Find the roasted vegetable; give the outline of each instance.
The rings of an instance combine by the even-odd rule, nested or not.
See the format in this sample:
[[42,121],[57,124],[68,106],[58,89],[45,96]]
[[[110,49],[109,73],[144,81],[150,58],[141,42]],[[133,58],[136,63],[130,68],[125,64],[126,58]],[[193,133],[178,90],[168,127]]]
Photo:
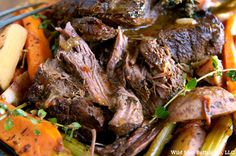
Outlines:
[[5,90],[9,85],[14,75],[16,67],[20,58],[23,48],[24,47],[27,35],[27,31],[21,26],[17,24],[12,24],[4,29],[1,33],[0,36],[0,60],[1,58],[0,65],[0,89]]
[[[41,22],[39,18],[37,19],[32,16],[28,17],[23,19],[23,23],[24,27],[28,30],[28,34],[26,43],[27,55],[28,72],[31,80],[33,80],[36,73],[40,64],[45,62],[47,59],[52,57],[52,54],[49,46],[49,42],[45,36],[43,29],[41,28],[40,27]],[[22,11],[23,14],[28,11],[30,10],[24,10],[26,11]]]
[[205,139],[206,133],[203,129],[199,124],[200,123],[189,123],[191,124],[187,124],[183,130],[178,134],[176,139],[175,139],[173,144],[170,149],[169,155],[173,155],[188,156],[195,156],[199,151],[203,144]]
[[226,145],[228,139],[232,134],[233,130],[233,126],[231,117],[229,116],[224,116],[220,118],[219,118],[216,123],[213,127],[209,134],[208,134],[199,154],[199,156],[219,156],[223,155],[223,151]]
[[[236,24],[236,14],[230,18],[229,19],[226,23],[225,32],[225,41],[226,41],[224,46],[223,55],[223,60],[224,68],[228,69],[229,68],[236,68],[236,49],[233,36],[232,33],[232,28],[234,24],[235,22]],[[232,78],[227,77],[226,86],[227,84],[227,90],[233,94],[236,94],[236,82],[231,79]]]
[[175,127],[175,124],[171,123],[167,123],[165,126],[156,137],[155,140],[154,140],[149,148],[149,149],[145,155],[146,156],[160,156],[163,149],[166,143],[168,143],[171,138],[172,138],[172,133]]
[[12,84],[11,85],[7,90],[5,90],[1,96],[6,102],[14,104],[15,106],[20,104],[22,102],[24,95],[24,94],[29,87],[31,83],[30,79],[29,78],[28,72],[24,72],[24,73],[16,77]]
[[[22,156],[26,156],[39,155],[37,156],[55,155],[60,153],[64,153],[64,149],[62,137],[60,133],[55,126],[48,122],[41,119],[39,123],[39,118],[34,117],[22,111],[17,111],[18,115],[14,115],[13,113],[8,114],[7,117],[3,118],[4,115],[1,110],[0,131],[0,139],[14,149],[16,153]],[[12,111],[16,108],[0,99],[1,109],[3,106]]]
[[236,101],[233,95],[224,89],[220,87],[200,87],[202,88],[197,88],[188,93],[187,92],[185,96],[180,96],[172,102],[168,109],[169,113],[169,118],[167,119],[171,122],[176,122],[189,120],[206,119],[208,122],[210,119],[210,117],[214,117],[219,116],[226,114],[229,114],[236,111]]

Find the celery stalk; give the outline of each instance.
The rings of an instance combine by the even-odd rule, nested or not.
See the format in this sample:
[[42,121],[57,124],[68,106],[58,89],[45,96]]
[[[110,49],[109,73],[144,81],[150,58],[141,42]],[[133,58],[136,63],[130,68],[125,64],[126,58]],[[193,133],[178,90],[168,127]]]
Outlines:
[[167,123],[165,126],[156,137],[154,141],[152,143],[149,149],[145,155],[146,156],[160,156],[163,149],[166,143],[170,142],[169,141],[172,137],[171,133],[172,133],[175,127],[175,124],[171,123]]
[[220,118],[219,118],[217,122],[212,129],[209,134],[208,134],[204,143],[199,154],[199,156],[221,156],[224,149],[228,139],[232,134],[233,130],[233,124],[232,120],[230,116],[224,116]]

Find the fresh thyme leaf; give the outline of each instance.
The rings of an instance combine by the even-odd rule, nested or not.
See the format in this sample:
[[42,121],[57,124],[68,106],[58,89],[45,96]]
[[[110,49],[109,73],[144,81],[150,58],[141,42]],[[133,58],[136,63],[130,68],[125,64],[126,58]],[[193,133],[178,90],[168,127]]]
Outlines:
[[230,78],[234,81],[236,81],[236,70],[232,70],[230,71],[225,75]]
[[40,131],[36,129],[33,131],[36,136],[39,136],[40,135]]
[[44,29],[45,29],[52,23],[51,20],[46,20],[48,19],[44,20],[43,20],[39,26],[39,28]]
[[75,130],[79,129],[81,126],[78,122],[72,122],[74,123],[70,124],[73,128]]
[[57,54],[58,44],[56,43],[54,43],[51,48],[52,52],[54,56]]
[[39,123],[39,121],[33,118],[27,118],[35,125]]
[[71,137],[72,139],[74,131],[79,129],[81,126],[78,122],[74,122],[69,125],[63,127],[64,130],[66,135],[70,135],[68,136]]
[[188,82],[185,86],[185,91],[190,91],[196,88],[197,84],[197,79],[196,78],[192,78],[192,79],[188,81]]
[[32,15],[34,19],[39,19],[39,18],[43,20],[47,19],[48,18],[44,15],[40,14],[36,14]]
[[40,14],[40,18],[43,20],[47,19],[47,16]]
[[12,114],[16,116],[21,116],[26,117],[27,115],[28,114],[21,109],[17,109],[13,111]]
[[155,115],[154,115],[156,118],[165,119],[168,117],[169,113],[166,109],[165,107],[158,106],[155,111]]
[[46,117],[47,113],[42,109],[38,110],[38,113],[37,114],[40,119],[42,119]]
[[[217,56],[211,56],[211,59],[213,67],[215,71],[219,70],[220,69],[219,65],[220,67],[219,62],[219,58],[218,60]],[[219,71],[215,74],[218,76],[222,76],[222,72],[220,71]]]
[[219,65],[218,60],[216,56],[211,56],[211,59],[214,70],[218,70],[219,69]]
[[39,19],[40,15],[41,14],[35,14],[31,16],[35,19]]
[[44,21],[40,23],[39,28],[42,29],[46,29],[48,27],[48,23]]
[[50,118],[47,120],[54,124],[57,123],[57,118]]
[[0,103],[0,108],[5,109],[3,110],[8,110],[8,108],[4,103]]
[[6,131],[10,131],[13,127],[14,124],[12,119],[11,118],[7,118],[5,122],[4,123],[4,128]]

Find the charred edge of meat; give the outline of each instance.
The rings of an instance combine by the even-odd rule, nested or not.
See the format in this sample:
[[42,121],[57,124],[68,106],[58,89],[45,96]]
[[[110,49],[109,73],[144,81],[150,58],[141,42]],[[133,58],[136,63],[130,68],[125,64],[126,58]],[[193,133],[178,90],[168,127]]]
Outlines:
[[82,38],[86,41],[96,41],[107,40],[113,38],[114,38],[117,33],[115,29],[106,25],[100,20],[95,17],[83,17],[81,18],[77,18],[72,20],[72,25]]
[[167,27],[159,31],[156,36],[158,44],[165,47],[169,48],[173,58],[179,63],[189,63],[201,60],[208,56],[221,54],[224,42],[224,27],[222,23],[214,16],[208,13],[204,12],[198,12],[198,16],[196,19],[199,24],[193,25],[189,25],[175,24]]

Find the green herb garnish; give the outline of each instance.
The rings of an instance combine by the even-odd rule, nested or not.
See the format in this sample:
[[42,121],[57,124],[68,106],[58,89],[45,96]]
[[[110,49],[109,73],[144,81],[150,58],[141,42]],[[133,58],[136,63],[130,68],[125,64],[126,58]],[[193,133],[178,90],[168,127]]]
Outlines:
[[219,71],[215,74],[217,74],[217,76],[222,76],[222,72],[220,71],[218,70],[220,70],[220,66],[219,61],[220,61],[217,56],[211,56],[212,65],[215,71]]
[[234,81],[236,81],[236,71],[235,70],[233,71],[234,70],[230,71],[225,75],[230,78]]
[[190,91],[196,88],[197,84],[198,83],[196,78],[192,78],[192,79],[188,81],[189,82],[185,85],[184,89],[185,87],[185,91]]
[[39,28],[44,29],[46,29],[49,25],[51,22],[50,20],[44,20],[40,23]]
[[41,14],[35,14],[34,16],[33,14],[33,18],[37,19],[41,19],[42,21],[39,26],[40,27],[38,28],[45,29],[52,23],[50,19],[49,21],[46,16]]
[[6,131],[10,131],[13,127],[14,124],[12,119],[11,118],[7,118],[5,122],[4,123],[4,128]]
[[42,109],[38,110],[37,116],[38,114],[38,116],[41,120],[46,117],[47,113]]
[[35,125],[39,123],[39,121],[33,118],[28,118],[32,123],[33,124]]
[[2,103],[0,103],[0,108],[5,109],[3,110],[8,110],[8,108],[6,104]]
[[155,111],[155,113],[154,117],[162,119],[166,119],[168,117],[169,113],[166,109],[165,107],[159,106],[158,106]]
[[219,69],[219,65],[218,60],[216,57],[217,56],[211,56],[211,59],[214,70],[218,70]]
[[12,114],[15,116],[21,116],[26,117],[27,115],[27,113],[21,109],[16,109],[12,111]]
[[53,124],[56,124],[57,122],[57,118],[49,118],[48,121],[49,121]]
[[49,121],[55,125],[62,128],[64,130],[65,134],[69,136],[69,137],[73,137],[73,135],[74,131],[79,129],[80,127],[81,129],[81,125],[77,122],[74,122],[68,125],[63,125],[56,122],[58,120],[55,118],[50,118]]
[[39,136],[40,135],[40,131],[36,129],[33,131],[36,136]]

